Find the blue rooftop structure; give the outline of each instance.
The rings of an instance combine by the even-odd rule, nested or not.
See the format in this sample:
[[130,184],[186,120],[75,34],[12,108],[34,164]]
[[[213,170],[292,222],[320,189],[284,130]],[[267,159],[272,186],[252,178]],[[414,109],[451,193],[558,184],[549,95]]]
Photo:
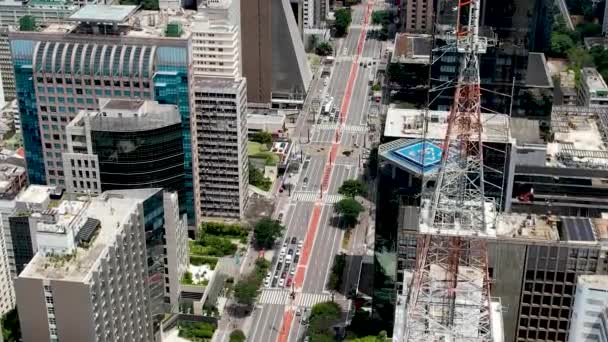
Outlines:
[[385,159],[391,162],[400,168],[415,174],[421,175],[428,172],[435,172],[439,167],[442,156],[442,148],[436,143],[430,140],[418,139],[413,140],[401,139],[380,146],[379,154]]

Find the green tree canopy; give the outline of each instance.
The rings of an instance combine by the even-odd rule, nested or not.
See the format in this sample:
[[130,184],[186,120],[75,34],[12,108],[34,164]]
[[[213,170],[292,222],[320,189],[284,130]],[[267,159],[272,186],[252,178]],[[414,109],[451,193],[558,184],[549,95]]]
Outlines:
[[335,11],[335,21],[334,26],[335,30],[335,34],[337,37],[341,37],[345,36],[349,26],[352,20],[351,13],[351,8],[342,8]]
[[272,134],[266,131],[258,131],[252,136],[251,141],[257,142],[264,145],[268,146],[272,143],[273,139],[272,138]]
[[321,42],[321,43],[317,45],[315,49],[315,53],[320,56],[327,56],[332,55],[333,51],[333,49],[332,45],[328,42]]
[[264,249],[273,247],[274,242],[280,235],[284,228],[278,221],[268,218],[263,218],[256,223],[254,227],[254,238],[255,244],[258,249]]
[[583,67],[587,67],[594,66],[593,59],[591,55],[586,49],[579,47],[568,49],[567,54],[570,65],[574,70],[579,70],[583,68]]
[[246,337],[243,331],[238,329],[237,330],[233,330],[230,335],[230,339],[229,342],[244,342],[246,341]]
[[240,281],[235,285],[234,290],[234,297],[237,303],[244,305],[250,306],[254,304],[259,292],[259,288],[260,284],[258,280],[254,275],[251,275],[246,278]]
[[15,308],[8,312],[3,316],[1,320],[2,328],[2,335],[5,342],[15,342],[20,341],[21,337],[21,333],[19,319],[17,309]]
[[581,23],[576,26],[576,30],[579,32],[582,37],[594,37],[601,36],[602,32],[602,26],[596,23]]
[[365,184],[361,180],[355,179],[351,179],[343,182],[343,183],[338,190],[338,193],[348,197],[363,196],[367,193],[367,188]]
[[560,56],[565,56],[568,50],[572,49],[576,45],[572,39],[569,35],[563,33],[557,32],[553,32],[551,35],[551,51],[553,55]]
[[340,214],[346,225],[347,226],[352,227],[357,223],[359,214],[364,210],[363,206],[353,198],[345,198],[338,202],[335,207],[336,212]]
[[[320,334],[329,334],[329,328],[336,323],[337,320],[340,319],[342,311],[339,305],[334,302],[330,301],[319,303],[314,305],[311,310],[311,314],[309,320],[309,331],[313,333]],[[332,336],[330,333],[328,336]]]

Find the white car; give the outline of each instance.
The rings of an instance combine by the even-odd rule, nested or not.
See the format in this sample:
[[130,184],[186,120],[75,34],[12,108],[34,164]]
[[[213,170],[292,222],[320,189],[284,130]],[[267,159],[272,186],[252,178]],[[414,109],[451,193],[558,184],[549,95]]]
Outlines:
[[279,281],[278,285],[280,286],[278,287],[283,287],[284,285],[285,279],[281,278]]
[[295,274],[295,267],[293,268],[291,268],[290,273],[291,276],[293,277]]
[[303,240],[300,240],[298,243],[298,247],[299,249],[303,247]]
[[286,252],[286,247],[282,247],[280,251],[280,256],[284,256]]
[[264,286],[267,287],[269,287],[270,283],[270,278],[265,278],[264,282]]

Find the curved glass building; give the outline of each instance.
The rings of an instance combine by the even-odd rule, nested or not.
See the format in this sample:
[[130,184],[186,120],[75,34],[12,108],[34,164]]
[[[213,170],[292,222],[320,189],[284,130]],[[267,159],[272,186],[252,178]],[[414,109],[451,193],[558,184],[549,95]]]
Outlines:
[[185,213],[187,204],[185,186],[184,157],[181,120],[177,106],[160,104],[154,101],[134,100],[102,99],[99,111],[82,111],[68,125],[66,129],[68,144],[68,152],[64,154],[64,163],[66,170],[66,184],[68,191],[80,193],[100,193],[107,190],[153,188],[159,188],[178,193],[181,211]]

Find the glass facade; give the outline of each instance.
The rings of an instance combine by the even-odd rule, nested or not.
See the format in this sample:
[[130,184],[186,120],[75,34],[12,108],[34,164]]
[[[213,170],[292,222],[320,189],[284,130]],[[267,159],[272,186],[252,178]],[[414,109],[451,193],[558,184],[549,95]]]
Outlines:
[[98,155],[101,191],[116,189],[159,188],[177,192],[180,196],[184,195],[182,130],[180,123],[155,129],[125,132],[126,131],[91,131],[91,138],[94,153]]
[[166,255],[164,251],[165,239],[165,228],[163,198],[163,191],[159,191],[143,201],[144,226],[145,230],[146,245],[148,274],[149,300],[150,309],[154,320],[154,331],[158,331],[160,325],[160,321],[164,318],[165,309],[164,304],[164,281],[165,276],[164,271]]
[[9,223],[13,249],[15,258],[16,274],[20,274],[33,257],[34,255],[31,233],[30,234],[29,214],[13,216],[9,217]]
[[[552,102],[553,87],[549,78],[546,83],[537,84],[538,79],[543,79],[543,67],[529,68],[529,52],[545,52],[550,37],[551,19],[548,0],[508,0],[499,2],[482,1],[480,21],[480,32],[482,36],[494,38],[494,44],[488,48],[486,53],[480,56],[480,75],[482,87],[489,90],[482,92],[482,106],[501,113],[509,113],[511,106],[510,94],[514,91],[513,114],[519,116],[549,117],[551,108],[542,104]],[[432,74],[435,87],[456,78],[459,70],[458,55],[454,50],[446,52],[439,48],[435,53],[439,61],[432,66]],[[439,1],[437,17],[442,30],[451,31],[456,19],[453,9],[458,3],[454,0]],[[449,110],[453,100],[453,87],[448,91],[443,91],[436,102],[431,105],[432,109]],[[445,40],[437,39],[435,46],[446,46]],[[540,75],[528,75],[529,70]]]
[[17,97],[20,116],[24,147],[27,152],[26,157],[29,184],[46,184],[45,167],[39,122],[32,64],[32,58],[34,46],[33,41],[16,40],[11,42],[12,56],[14,64]]
[[184,155],[184,198],[180,196],[180,209],[187,212],[189,224],[194,224],[195,213],[194,212],[194,197],[192,167],[192,154],[190,126],[190,108],[189,93],[188,70],[188,53],[186,48],[180,48],[160,47],[157,50],[156,63],[156,72],[154,76],[154,99],[162,104],[172,104],[177,105],[181,116],[182,134],[182,139]]
[[[68,148],[64,127],[82,110],[98,110],[99,98],[126,98],[153,99],[162,104],[173,104],[178,106],[182,121],[183,170],[179,173],[183,180],[179,200],[182,213],[187,213],[190,224],[194,222],[193,191],[190,134],[188,76],[188,47],[166,47],[149,45],[145,42],[139,45],[126,45],[110,40],[97,40],[93,38],[90,42],[80,41],[11,40],[13,58],[15,65],[16,81],[30,183],[39,184],[65,185],[62,154]],[[130,63],[120,63],[121,59]]]

